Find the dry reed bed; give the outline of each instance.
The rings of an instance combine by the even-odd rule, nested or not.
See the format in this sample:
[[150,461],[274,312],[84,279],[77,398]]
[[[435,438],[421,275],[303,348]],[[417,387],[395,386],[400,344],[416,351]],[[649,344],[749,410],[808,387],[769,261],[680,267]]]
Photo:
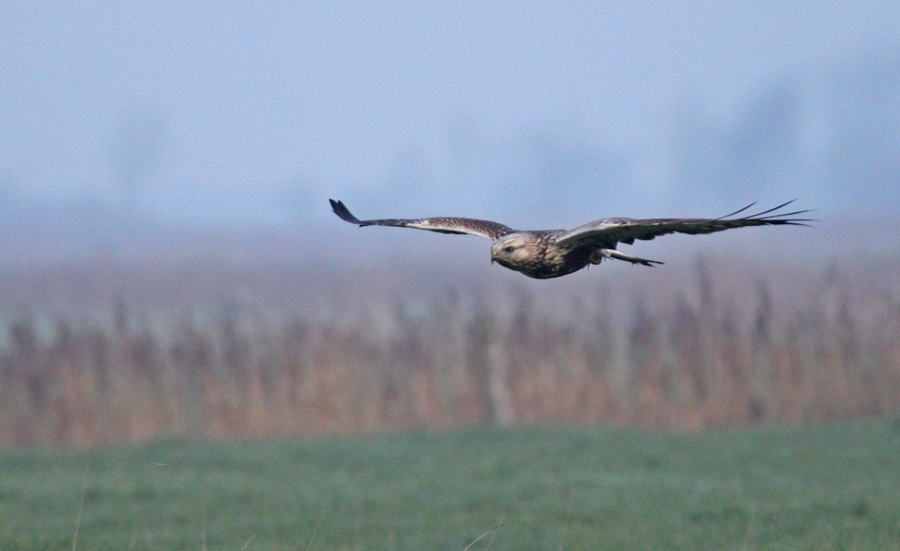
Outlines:
[[[230,308],[204,321],[170,321],[161,329],[150,329],[120,301],[105,325],[58,320],[50,331],[43,331],[31,315],[20,316],[9,323],[5,346],[0,353],[0,446],[51,444],[88,445],[106,441],[134,441],[174,435],[242,438],[461,426],[485,423],[609,423],[692,428],[884,415],[900,413],[900,301],[895,280],[864,270],[852,277],[837,267],[809,269],[800,283],[761,279],[733,294],[734,274],[700,263],[695,271],[653,295],[603,293],[565,296],[512,284],[503,289],[437,290],[409,300],[395,291],[357,292],[343,304],[355,304],[340,321],[300,315],[267,316],[252,308]],[[777,297],[785,287],[798,289],[791,302]],[[500,304],[483,298],[504,296]]]

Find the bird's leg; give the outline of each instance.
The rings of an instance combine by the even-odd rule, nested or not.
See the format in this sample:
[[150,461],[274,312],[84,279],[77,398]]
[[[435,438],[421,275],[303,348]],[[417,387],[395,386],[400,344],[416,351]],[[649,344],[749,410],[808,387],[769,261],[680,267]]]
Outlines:
[[624,261],[627,261],[633,264],[639,264],[647,266],[652,266],[655,264],[663,264],[663,262],[631,256],[614,249],[598,249],[591,255],[591,264],[598,264],[605,258],[612,258]]
[[609,249],[597,249],[592,252],[590,259],[590,264],[599,265],[605,258],[609,258],[610,256],[609,252],[612,251]]

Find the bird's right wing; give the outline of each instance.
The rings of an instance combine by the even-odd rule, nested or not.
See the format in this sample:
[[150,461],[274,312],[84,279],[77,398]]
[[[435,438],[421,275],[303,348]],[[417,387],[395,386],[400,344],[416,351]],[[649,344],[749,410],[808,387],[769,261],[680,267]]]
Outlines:
[[475,219],[455,217],[440,217],[416,219],[393,219],[359,220],[351,213],[341,201],[329,199],[334,213],[343,220],[357,225],[361,227],[377,225],[382,226],[392,226],[413,228],[449,234],[467,234],[495,240],[514,231],[513,229],[497,222]]

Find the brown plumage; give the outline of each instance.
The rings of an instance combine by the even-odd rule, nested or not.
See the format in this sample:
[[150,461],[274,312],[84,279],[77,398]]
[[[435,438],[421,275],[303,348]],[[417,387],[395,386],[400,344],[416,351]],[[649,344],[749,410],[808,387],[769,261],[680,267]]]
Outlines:
[[619,243],[633,244],[635,240],[651,240],[658,236],[674,233],[705,234],[743,227],[771,225],[786,225],[805,226],[812,219],[796,217],[810,211],[805,210],[783,213],[776,213],[793,201],[755,214],[732,218],[752,207],[754,203],[721,218],[707,219],[674,218],[658,219],[603,218],[569,230],[518,231],[496,222],[468,218],[442,217],[415,219],[396,219],[358,220],[341,201],[330,200],[333,211],[342,219],[361,227],[374,225],[406,227],[451,234],[467,234],[487,238],[493,242],[491,261],[534,278],[545,279],[563,276],[610,258],[648,266],[663,262],[635,257],[620,252],[616,248]]

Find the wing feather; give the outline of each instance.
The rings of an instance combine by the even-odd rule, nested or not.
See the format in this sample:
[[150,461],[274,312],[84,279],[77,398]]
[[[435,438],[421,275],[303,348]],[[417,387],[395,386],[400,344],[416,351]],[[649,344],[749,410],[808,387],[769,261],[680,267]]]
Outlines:
[[723,217],[711,219],[688,218],[637,219],[615,217],[600,219],[578,227],[562,235],[556,240],[556,244],[571,247],[590,245],[614,249],[617,243],[633,244],[635,240],[651,240],[656,237],[672,233],[695,234],[707,234],[742,227],[773,225],[789,225],[806,226],[812,219],[797,217],[811,211],[805,210],[783,213],[776,212],[793,202],[789,201],[778,206],[753,214],[736,218],[731,217],[750,209],[755,203],[749,205]]
[[415,219],[388,219],[360,220],[353,215],[341,201],[329,199],[334,213],[343,220],[357,225],[361,227],[368,226],[389,226],[413,228],[448,234],[467,234],[494,240],[513,232],[513,229],[496,222],[476,219],[456,217],[439,217]]

